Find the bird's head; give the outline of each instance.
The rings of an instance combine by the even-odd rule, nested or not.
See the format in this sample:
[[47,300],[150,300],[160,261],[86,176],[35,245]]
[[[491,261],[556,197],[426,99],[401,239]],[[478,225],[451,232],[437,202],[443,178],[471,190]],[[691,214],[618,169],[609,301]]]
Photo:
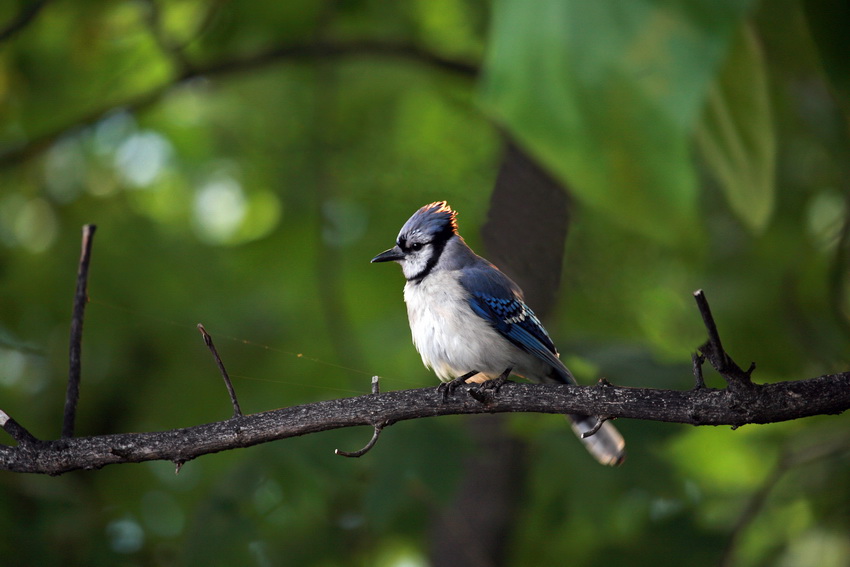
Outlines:
[[394,247],[378,255],[371,260],[371,263],[391,261],[398,262],[402,267],[403,273],[408,280],[421,280],[434,268],[447,242],[457,234],[456,213],[444,200],[424,206],[414,213],[403,226],[399,233]]

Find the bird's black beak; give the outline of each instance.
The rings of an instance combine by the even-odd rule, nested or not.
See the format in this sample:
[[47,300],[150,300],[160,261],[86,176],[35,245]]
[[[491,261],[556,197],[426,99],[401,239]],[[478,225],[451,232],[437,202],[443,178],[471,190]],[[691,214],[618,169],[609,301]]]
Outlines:
[[372,259],[371,258],[371,263],[385,262],[390,261],[398,261],[404,258],[404,254],[397,245],[392,248],[383,252]]

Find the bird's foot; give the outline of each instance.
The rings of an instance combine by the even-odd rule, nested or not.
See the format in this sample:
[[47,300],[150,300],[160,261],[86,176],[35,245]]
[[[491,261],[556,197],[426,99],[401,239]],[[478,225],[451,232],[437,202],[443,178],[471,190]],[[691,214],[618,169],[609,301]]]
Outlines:
[[485,403],[488,395],[492,392],[492,395],[498,394],[501,387],[507,380],[513,368],[508,368],[495,379],[483,381],[469,391],[470,395],[481,403]]
[[459,376],[448,382],[441,383],[437,388],[438,394],[441,394],[442,400],[445,402],[448,398],[460,386],[466,383],[467,379],[479,373],[476,371],[470,371],[463,375]]

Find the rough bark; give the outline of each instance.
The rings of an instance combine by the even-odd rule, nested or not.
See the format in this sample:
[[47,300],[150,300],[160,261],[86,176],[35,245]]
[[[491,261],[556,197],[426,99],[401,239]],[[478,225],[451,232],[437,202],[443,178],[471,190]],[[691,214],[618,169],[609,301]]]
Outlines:
[[838,414],[850,408],[850,371],[808,379],[732,389],[697,388],[685,391],[619,387],[603,382],[594,386],[549,385],[507,383],[495,394],[484,390],[476,397],[468,395],[476,386],[462,386],[444,403],[433,388],[396,391],[313,403],[238,417],[218,422],[160,432],[131,433],[42,441],[33,439],[20,424],[0,411],[0,425],[19,443],[15,446],[0,446],[0,470],[57,475],[79,469],[97,469],[110,464],[163,460],[181,464],[202,455],[328,430],[363,425],[390,424],[405,420],[446,415],[514,412],[577,413],[698,425],[740,425],[784,421],[822,414]]

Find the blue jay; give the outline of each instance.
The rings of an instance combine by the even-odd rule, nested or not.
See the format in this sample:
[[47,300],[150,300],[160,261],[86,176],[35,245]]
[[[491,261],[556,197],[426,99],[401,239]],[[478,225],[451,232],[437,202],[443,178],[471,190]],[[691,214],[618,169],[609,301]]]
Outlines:
[[[400,264],[406,281],[404,295],[414,344],[426,367],[433,369],[441,381],[440,389],[445,393],[468,381],[483,383],[481,387],[499,387],[511,373],[540,382],[575,384],[575,379],[560,359],[557,351],[548,334],[532,311],[524,302],[521,289],[495,266],[473,252],[458,233],[455,213],[444,200],[421,207],[401,228],[395,246],[372,259],[371,263],[393,261]],[[624,439],[610,422],[600,423],[596,416],[568,415],[573,429],[593,456],[602,464],[618,465],[625,457]]]

